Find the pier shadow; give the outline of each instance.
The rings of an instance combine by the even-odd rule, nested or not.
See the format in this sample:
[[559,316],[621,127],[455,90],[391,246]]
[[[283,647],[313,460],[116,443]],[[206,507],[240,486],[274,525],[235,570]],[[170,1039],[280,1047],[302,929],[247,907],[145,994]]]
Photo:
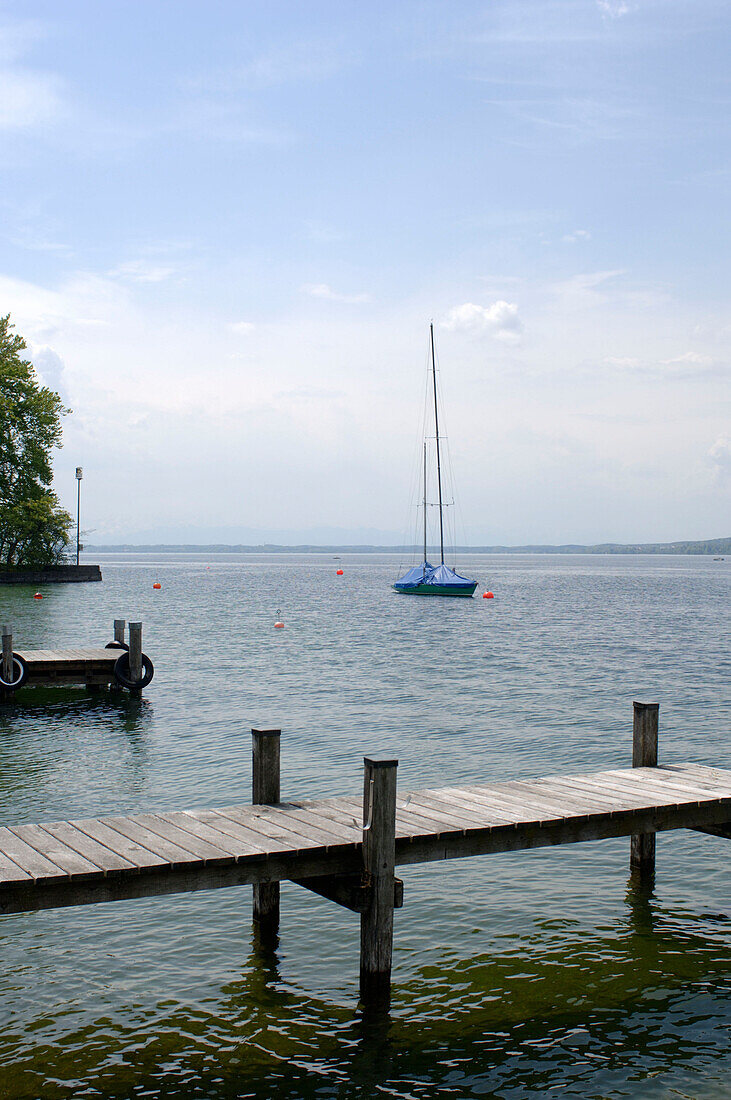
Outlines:
[[149,699],[126,691],[103,689],[91,690],[81,687],[54,687],[38,686],[24,689],[23,693],[0,705],[0,732],[9,732],[20,729],[25,723],[37,727],[39,718],[46,717],[53,723],[66,719],[98,717],[108,724],[118,723],[119,728],[130,734],[143,734],[150,725],[153,715],[153,705]]

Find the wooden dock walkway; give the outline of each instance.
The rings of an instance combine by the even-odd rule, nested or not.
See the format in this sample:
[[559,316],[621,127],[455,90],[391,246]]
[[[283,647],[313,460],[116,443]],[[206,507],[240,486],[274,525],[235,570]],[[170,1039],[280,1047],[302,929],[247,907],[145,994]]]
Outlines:
[[[255,886],[255,920],[277,924],[280,880],[292,880],[361,914],[361,989],[390,979],[393,907],[401,905],[401,886],[392,873],[396,866],[622,836],[633,836],[632,862],[638,866],[654,866],[654,834],[683,827],[731,837],[731,771],[688,763],[606,770],[590,774],[428,789],[396,796],[396,761],[365,760],[364,798],[353,795],[310,801],[284,802],[279,799],[279,731],[254,731],[254,805],[144,813],[37,824],[17,824],[0,826],[0,912],[7,913],[245,884]],[[653,745],[656,753],[657,707],[635,705],[635,757]]]
[[43,685],[49,686],[79,684],[91,690],[108,685],[138,691],[149,684],[154,674],[152,662],[142,651],[142,623],[129,623],[129,643],[125,642],[125,620],[114,620],[114,640],[105,647],[56,649],[50,650],[13,649],[13,637],[11,627],[2,627],[2,658],[0,662],[0,698],[6,701],[14,697],[16,691],[26,686]]
[[[267,806],[236,805],[220,808],[148,813],[0,827],[0,911],[8,912],[247,883],[265,882],[360,870],[362,842],[361,801],[356,795],[313,801],[290,802]],[[397,798],[394,864],[403,865],[678,828],[719,828],[731,821],[731,771],[686,764],[653,768],[614,770],[582,775],[415,791]],[[161,891],[161,872],[168,885]]]

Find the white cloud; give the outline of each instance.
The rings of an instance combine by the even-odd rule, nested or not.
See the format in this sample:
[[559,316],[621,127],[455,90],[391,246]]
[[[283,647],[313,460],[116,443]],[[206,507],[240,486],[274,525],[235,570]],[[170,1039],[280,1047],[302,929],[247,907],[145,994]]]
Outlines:
[[256,329],[254,323],[245,321],[239,321],[228,324],[228,327],[231,331],[239,335],[248,335]]
[[606,303],[608,296],[615,288],[608,288],[603,285],[627,273],[622,269],[614,269],[595,272],[581,273],[561,282],[553,284],[551,288],[560,300],[559,308],[565,308],[570,310],[592,308]]
[[341,230],[336,228],[330,224],[312,219],[306,219],[303,227],[306,238],[317,243],[325,244],[340,243],[348,239],[348,234]]
[[625,15],[630,11],[630,7],[626,0],[597,0],[597,6],[603,15],[613,18],[618,18]]
[[57,118],[61,112],[62,106],[57,81],[46,75],[15,69],[0,70],[0,130],[21,130],[40,126]]
[[50,345],[38,345],[31,343],[28,349],[28,356],[32,362],[43,385],[60,394],[63,400],[67,400],[65,389],[65,364],[63,359]]
[[240,93],[242,89],[261,90],[285,84],[317,81],[330,78],[352,63],[352,57],[343,43],[303,41],[291,45],[273,49],[234,68],[204,75],[187,82],[191,88],[220,93]]
[[252,120],[249,105],[237,99],[202,95],[182,104],[172,118],[157,123],[149,132],[154,133],[185,133],[205,141],[222,141],[236,144],[269,146],[273,148],[286,146],[296,139],[290,131],[261,125]]
[[661,365],[685,370],[688,368],[705,368],[713,365],[713,359],[709,356],[690,351],[672,358],[660,360]]
[[522,323],[519,317],[517,304],[499,300],[488,307],[469,302],[452,308],[443,322],[443,327],[450,330],[463,330],[488,333],[497,339],[507,342],[517,342],[523,329]]
[[711,466],[718,480],[724,482],[731,478],[731,438],[726,435],[721,435],[715,441],[707,453],[707,460]]
[[577,242],[591,239],[591,233],[582,229],[578,229],[563,236],[561,241],[568,243],[577,243]]
[[722,365],[711,356],[690,351],[673,357],[660,359],[645,359],[628,356],[624,357],[606,356],[603,361],[606,365],[621,371],[663,378],[671,378],[686,379],[705,376],[713,376],[723,373]]
[[302,292],[314,297],[337,302],[349,304],[357,304],[367,302],[370,296],[364,293],[356,294],[343,294],[334,290],[328,284],[314,284],[308,283],[301,287]]
[[176,268],[172,266],[153,262],[146,260],[127,261],[109,272],[110,277],[116,277],[142,283],[157,283],[165,281],[176,273]]
[[609,356],[604,358],[604,362],[608,365],[620,369],[633,369],[638,368],[641,364],[641,360],[634,357],[617,357]]
[[0,24],[0,131],[15,131],[38,127],[55,120],[64,112],[60,80],[46,73],[35,71],[22,64],[22,60],[34,43],[45,35],[46,29],[39,21],[25,20]]
[[129,311],[130,303],[126,289],[115,282],[97,275],[81,272],[66,278],[56,290],[0,275],[0,301],[5,302],[17,330],[29,341],[39,344],[55,343],[60,333],[77,338],[91,330],[105,328],[112,324],[119,324]]

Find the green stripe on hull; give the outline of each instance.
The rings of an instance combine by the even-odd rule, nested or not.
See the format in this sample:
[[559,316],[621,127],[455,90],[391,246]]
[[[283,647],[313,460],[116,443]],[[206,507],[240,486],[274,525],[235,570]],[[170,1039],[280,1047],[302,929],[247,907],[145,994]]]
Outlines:
[[471,598],[477,586],[476,582],[470,589],[456,590],[451,587],[441,587],[438,585],[419,585],[406,589],[400,589],[395,586],[392,587],[401,594],[415,594],[427,596],[460,597],[464,597]]

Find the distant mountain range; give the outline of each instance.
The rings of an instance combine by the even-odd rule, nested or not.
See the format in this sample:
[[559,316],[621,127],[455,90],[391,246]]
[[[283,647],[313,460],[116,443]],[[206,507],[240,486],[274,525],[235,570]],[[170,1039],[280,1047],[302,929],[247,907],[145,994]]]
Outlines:
[[[461,553],[522,554],[675,554],[721,556],[731,555],[731,537],[699,541],[682,541],[667,543],[624,544],[610,543],[591,545],[570,544],[554,545],[494,546],[461,546],[456,549]],[[102,554],[120,552],[156,552],[219,553],[288,553],[295,552],[328,553],[336,551],[340,553],[392,552],[409,553],[419,548],[408,546],[386,545],[313,545],[309,544],[293,545],[271,544],[245,545],[211,544],[146,544],[88,545],[84,546],[86,553]]]

